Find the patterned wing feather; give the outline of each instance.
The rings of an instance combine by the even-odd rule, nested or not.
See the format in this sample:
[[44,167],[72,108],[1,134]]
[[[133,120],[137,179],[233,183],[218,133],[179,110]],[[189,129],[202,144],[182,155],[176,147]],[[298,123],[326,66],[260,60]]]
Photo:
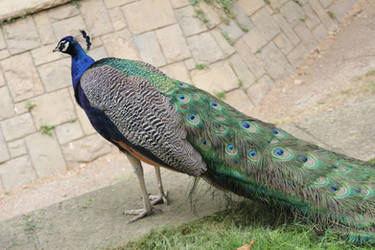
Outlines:
[[[163,102],[167,114],[174,110],[179,116],[173,117],[187,133],[186,138],[200,154],[208,167],[202,178],[215,185],[246,197],[259,199],[278,206],[285,206],[300,212],[325,225],[333,226],[353,241],[362,242],[370,240],[375,242],[375,217],[375,170],[367,163],[332,152],[328,151],[310,143],[298,139],[271,124],[265,123],[243,114],[210,94],[191,85],[168,77],[149,64],[133,61],[108,58],[96,63],[96,68],[106,64],[122,72],[127,81],[139,84],[131,91],[134,96],[138,90],[145,98],[148,94],[141,88],[151,88],[162,95],[153,94],[153,103]],[[142,119],[140,114],[118,126],[126,128],[129,138],[137,136],[138,126],[143,126],[136,119]],[[125,113],[141,112],[145,109],[152,111],[153,115],[164,117],[165,113],[142,104],[139,110],[129,110]],[[121,110],[108,115],[115,120],[122,118]],[[116,109],[111,104],[113,100],[107,100],[108,105],[100,108]],[[156,146],[153,137],[145,145],[150,143],[152,149]],[[173,126],[162,132],[169,134]],[[119,96],[122,91],[114,90]],[[131,104],[120,104],[125,107]],[[146,126],[142,134],[147,132]]]
[[[95,65],[84,73],[80,81],[80,85],[92,107],[103,112],[106,117],[112,122],[124,138],[119,137],[114,132],[108,131],[110,139],[125,147],[133,150],[136,146],[149,152],[163,163],[162,165],[191,175],[198,176],[206,171],[206,166],[201,156],[190,144],[186,139],[186,132],[182,125],[182,118],[173,108],[165,97],[146,79],[140,76],[125,75],[120,71],[108,65],[103,65],[99,66]],[[136,152],[141,155],[144,152]]]

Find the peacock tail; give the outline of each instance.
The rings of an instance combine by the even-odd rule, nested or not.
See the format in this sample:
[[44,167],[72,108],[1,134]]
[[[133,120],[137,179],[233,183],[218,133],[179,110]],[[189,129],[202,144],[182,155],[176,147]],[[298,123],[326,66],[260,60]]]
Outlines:
[[141,77],[148,80],[163,96],[167,97],[174,110],[182,117],[184,127],[187,132],[187,139],[200,154],[207,165],[207,171],[202,177],[209,182],[214,185],[252,199],[259,199],[275,206],[287,207],[302,214],[323,225],[328,225],[334,230],[347,237],[354,242],[375,242],[374,226],[375,202],[375,172],[373,167],[368,163],[329,151],[295,137],[269,123],[266,123],[243,114],[214,96],[187,83],[170,78],[154,67],[143,62],[111,58],[105,58],[94,63],[91,68],[107,65],[121,71],[124,75]]

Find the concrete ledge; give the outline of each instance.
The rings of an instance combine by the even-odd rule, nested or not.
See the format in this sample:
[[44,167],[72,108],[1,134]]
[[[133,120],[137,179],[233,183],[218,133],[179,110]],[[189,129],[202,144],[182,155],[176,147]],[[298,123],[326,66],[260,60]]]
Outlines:
[[19,17],[26,14],[30,13],[34,13],[42,10],[47,9],[70,2],[72,0],[15,0],[2,0],[4,1],[0,1],[0,21],[8,20],[9,19]]

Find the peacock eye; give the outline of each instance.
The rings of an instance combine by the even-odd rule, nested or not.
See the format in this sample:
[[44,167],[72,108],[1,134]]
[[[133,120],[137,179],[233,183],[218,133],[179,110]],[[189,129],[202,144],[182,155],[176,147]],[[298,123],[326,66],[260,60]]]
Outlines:
[[206,139],[202,139],[201,142],[201,148],[205,150],[209,149],[211,147],[211,143],[207,140]]
[[221,105],[215,102],[211,102],[210,104],[212,108],[216,109],[217,110],[221,110],[222,109]]
[[274,148],[272,151],[273,158],[284,161],[290,160],[294,158],[294,154],[293,154],[288,150],[284,148]]
[[187,120],[190,124],[195,126],[200,124],[200,118],[198,114],[194,113],[191,113],[187,115]]
[[248,159],[253,162],[256,161],[260,160],[259,159],[259,155],[260,155],[257,150],[253,149],[251,149],[247,152],[249,152],[248,155]]
[[233,146],[235,145],[230,144],[226,146],[225,151],[227,154],[232,156],[237,154],[237,151],[235,147]]
[[178,86],[185,88],[188,86],[184,83],[180,82],[179,81]]

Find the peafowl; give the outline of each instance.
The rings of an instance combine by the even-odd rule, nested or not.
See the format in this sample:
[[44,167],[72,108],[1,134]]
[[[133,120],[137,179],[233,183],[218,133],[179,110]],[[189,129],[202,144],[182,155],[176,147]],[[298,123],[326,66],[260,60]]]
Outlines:
[[[284,207],[313,221],[329,227],[351,241],[360,243],[367,242],[375,243],[375,169],[368,163],[329,151],[299,139],[274,126],[243,114],[210,94],[187,83],[172,79],[153,66],[145,62],[114,58],[105,58],[95,61],[88,56],[74,37],[68,36],[61,39],[54,50],[69,54],[72,58],[72,79],[76,101],[83,108],[94,128],[106,139],[114,144],[126,154],[137,175],[143,195],[144,209],[126,211],[125,214],[134,214],[133,221],[151,214],[156,203],[167,202],[167,195],[163,189],[159,167],[163,167],[193,176],[200,177],[215,186],[248,198],[261,200],[273,206]],[[149,197],[144,182],[141,161],[154,165],[160,190],[159,196]],[[81,31],[89,50],[91,44],[89,36],[85,32]]]

